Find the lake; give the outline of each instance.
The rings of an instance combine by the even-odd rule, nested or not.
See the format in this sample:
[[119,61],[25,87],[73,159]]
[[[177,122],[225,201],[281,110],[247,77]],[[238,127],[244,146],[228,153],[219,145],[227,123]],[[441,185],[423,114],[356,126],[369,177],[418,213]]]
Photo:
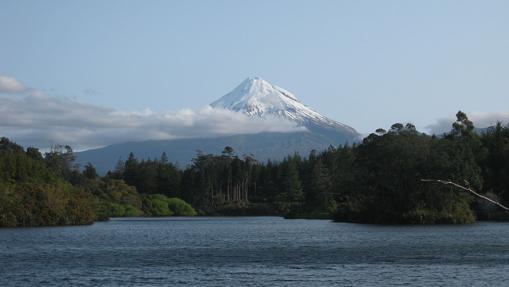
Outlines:
[[491,286],[509,286],[509,224],[484,222],[471,225],[453,226],[383,226],[336,223],[325,220],[287,220],[276,217],[196,217],[192,218],[120,218],[87,226],[5,229],[0,229],[0,286],[258,286]]

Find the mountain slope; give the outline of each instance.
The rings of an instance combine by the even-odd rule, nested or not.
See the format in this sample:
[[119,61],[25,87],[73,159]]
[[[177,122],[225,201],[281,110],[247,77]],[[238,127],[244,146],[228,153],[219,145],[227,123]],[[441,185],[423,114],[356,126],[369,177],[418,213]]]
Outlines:
[[90,162],[94,164],[99,172],[103,173],[113,168],[119,159],[126,159],[130,151],[140,158],[157,158],[165,151],[172,162],[179,162],[181,166],[187,165],[196,154],[197,150],[207,153],[220,153],[226,145],[234,148],[239,156],[246,154],[253,154],[260,162],[268,159],[279,160],[290,154],[296,152],[306,157],[311,150],[323,150],[331,145],[336,146],[347,143],[353,143],[359,140],[360,136],[353,128],[328,118],[301,103],[293,94],[257,77],[247,79],[229,93],[210,105],[214,108],[219,108],[247,114],[252,117],[279,119],[293,122],[299,126],[305,127],[306,131],[285,133],[265,132],[254,134],[246,134],[221,137],[131,142],[112,145],[103,148],[76,153],[78,163],[83,164]]
[[226,145],[234,148],[235,152],[238,156],[249,155],[253,155],[259,162],[264,162],[269,159],[280,160],[285,156],[296,152],[305,157],[312,150],[323,150],[329,147],[332,143],[330,139],[325,136],[308,132],[279,133],[273,132],[265,132],[257,134],[245,134],[214,138],[203,138],[168,140],[159,140],[136,142],[131,142],[111,145],[103,148],[85,151],[77,153],[77,161],[82,165],[90,162],[94,164],[101,175],[114,168],[119,159],[123,160],[127,159],[128,154],[132,152],[139,158],[159,158],[165,151],[170,161],[178,163],[180,167],[184,167],[191,162],[191,159],[196,156],[198,151],[206,153],[220,154]]
[[304,127],[311,128],[318,126],[325,128],[336,129],[339,131],[349,133],[356,137],[358,134],[354,129],[324,116],[300,102],[295,95],[288,91],[270,83],[258,77],[253,77],[245,80],[233,90],[210,105],[215,108],[221,108],[243,113],[251,116],[264,117],[271,116],[293,121]]

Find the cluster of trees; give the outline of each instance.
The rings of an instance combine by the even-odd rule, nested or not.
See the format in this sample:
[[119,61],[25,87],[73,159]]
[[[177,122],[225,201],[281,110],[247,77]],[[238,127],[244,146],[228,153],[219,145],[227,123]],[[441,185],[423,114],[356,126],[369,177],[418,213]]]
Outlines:
[[452,187],[421,181],[421,179],[445,179],[464,184],[504,203],[509,203],[509,157],[509,128],[500,124],[481,133],[475,131],[474,126],[464,113],[459,112],[450,132],[437,137],[418,132],[412,124],[394,124],[387,130],[379,129],[357,145],[333,147],[320,153],[313,152],[305,159],[296,154],[289,156],[280,162],[259,163],[251,156],[238,157],[231,147],[226,147],[221,155],[198,154],[189,167],[181,171],[168,163],[163,154],[160,160],[139,161],[132,154],[125,163],[120,163],[110,176],[128,182],[141,190],[148,186],[147,193],[154,189],[159,193],[182,198],[191,203],[202,214],[277,214],[289,217],[324,218],[334,218],[341,221],[380,223],[469,223],[478,218],[501,216],[492,207],[479,202],[467,193],[457,190]]
[[507,216],[494,206],[478,200],[467,193],[453,187],[421,181],[421,179],[442,179],[456,182],[480,192],[507,205],[509,201],[507,196],[509,173],[509,127],[504,127],[500,123],[482,132],[476,131],[473,124],[464,113],[459,112],[450,132],[438,137],[419,133],[412,124],[393,124],[389,130],[379,129],[367,137],[358,145],[330,150],[319,155],[328,172],[332,175],[330,192],[336,204],[336,209],[333,216],[340,221],[379,223],[409,223],[413,224],[444,223],[471,223],[477,218],[499,218]]
[[509,188],[509,127],[505,127],[500,124],[480,132],[475,130],[474,126],[464,113],[459,112],[450,132],[437,137],[418,132],[412,124],[393,124],[389,130],[379,129],[364,139],[361,144],[330,149],[316,156],[312,153],[308,159],[300,162],[300,178],[304,192],[304,203],[292,211],[297,216],[308,217],[328,213],[339,221],[378,223],[400,223],[419,224],[442,223],[470,223],[479,218],[500,218],[508,216],[504,212],[494,206],[478,200],[467,193],[449,186],[420,181],[424,179],[443,179],[459,183],[482,193],[505,204],[509,204],[508,192]]
[[119,161],[116,168],[102,177],[98,176],[93,166],[89,163],[81,169],[73,165],[74,155],[71,148],[58,146],[43,156],[36,148],[24,149],[4,138],[0,140],[0,226],[17,226],[83,224],[113,216],[125,216],[216,215],[284,215],[290,218],[334,218],[339,221],[379,223],[404,223],[417,224],[440,223],[470,223],[478,218],[491,219],[507,216],[495,207],[476,200],[469,194],[449,186],[420,181],[423,179],[443,179],[460,183],[509,206],[509,127],[499,124],[481,132],[477,131],[464,113],[459,112],[450,132],[440,136],[432,136],[418,132],[412,124],[394,124],[388,130],[378,129],[357,145],[333,147],[319,153],[312,151],[306,159],[295,153],[279,162],[258,163],[251,155],[239,157],[231,147],[226,147],[221,155],[199,153],[188,167],[180,169],[171,163],[164,153],[157,159],[139,160],[132,154],[124,161]]
[[[93,200],[91,196],[80,188],[74,186],[56,173],[57,165],[49,165],[48,161],[59,151],[48,153],[47,158],[43,158],[40,152],[34,148],[24,149],[5,138],[0,138],[0,226],[26,226],[86,224],[95,221],[95,214],[92,206]],[[61,156],[68,156],[65,152]]]
[[[6,138],[0,138],[0,227],[11,226],[47,226],[89,224],[97,220],[103,220],[115,216],[141,216],[196,215],[196,211],[186,202],[177,198],[170,198],[165,195],[156,195],[140,193],[135,186],[130,185],[123,180],[111,176],[99,177],[91,164],[87,164],[82,171],[74,163],[75,155],[69,146],[56,146],[43,155],[36,149],[30,147],[26,149],[12,142]],[[161,191],[154,188],[154,192]]]
[[335,216],[339,220],[379,223],[469,223],[475,221],[475,215],[471,207],[472,199],[468,194],[455,190],[450,187],[422,182],[421,179],[445,179],[457,182],[468,182],[473,188],[480,189],[482,185],[480,170],[476,158],[479,153],[479,141],[472,124],[463,113],[458,113],[458,120],[450,133],[439,138],[417,132],[412,124],[395,124],[388,131],[380,130],[364,139],[363,143],[353,148],[353,159],[349,168],[349,177],[344,185],[335,191],[343,197],[337,200],[340,205]]

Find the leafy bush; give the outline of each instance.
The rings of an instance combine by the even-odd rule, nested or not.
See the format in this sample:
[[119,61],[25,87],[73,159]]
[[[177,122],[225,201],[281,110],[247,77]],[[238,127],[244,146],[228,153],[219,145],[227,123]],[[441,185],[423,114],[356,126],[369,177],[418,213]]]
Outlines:
[[92,205],[92,199],[90,195],[76,189],[65,183],[56,183],[50,184],[18,183],[20,184],[1,185],[0,190],[0,226],[46,226],[67,225],[90,224],[96,219],[96,215]]
[[151,194],[149,195],[145,195],[143,199],[143,205],[142,209],[145,214],[151,216],[194,216],[198,213],[186,202],[178,198],[169,198],[163,195],[159,194]]
[[167,201],[169,207],[172,212],[177,216],[196,216],[197,214],[196,210],[189,204],[183,200],[178,198],[168,198]]
[[143,199],[143,203],[142,207],[145,214],[151,216],[169,216],[173,215],[173,213],[170,209],[168,205],[167,198],[166,196],[159,194],[152,194],[150,195],[146,195]]

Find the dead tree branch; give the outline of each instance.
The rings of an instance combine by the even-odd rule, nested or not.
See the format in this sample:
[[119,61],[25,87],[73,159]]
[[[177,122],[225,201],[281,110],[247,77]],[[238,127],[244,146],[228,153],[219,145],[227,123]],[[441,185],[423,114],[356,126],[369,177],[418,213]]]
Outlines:
[[498,202],[478,193],[471,189],[472,188],[462,186],[456,183],[450,181],[433,179],[421,179],[422,182],[435,182],[440,183],[446,185],[450,185],[468,192],[478,197],[498,206],[504,210],[509,212],[509,208]]

